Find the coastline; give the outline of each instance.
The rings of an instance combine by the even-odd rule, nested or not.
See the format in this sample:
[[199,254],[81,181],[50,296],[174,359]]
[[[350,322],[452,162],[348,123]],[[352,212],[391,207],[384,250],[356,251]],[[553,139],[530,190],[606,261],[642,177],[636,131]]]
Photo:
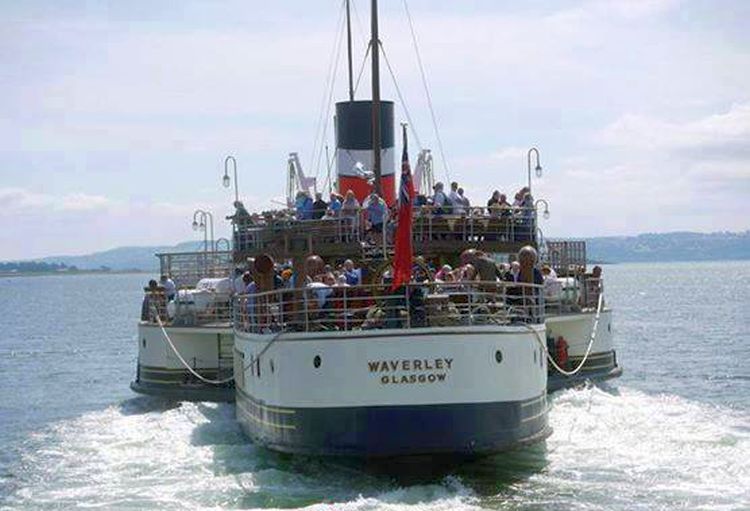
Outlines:
[[158,274],[158,270],[151,271],[151,270],[130,269],[128,270],[112,270],[108,271],[94,270],[79,270],[71,271],[49,272],[0,272],[0,278],[15,278],[26,277],[49,276],[65,276],[88,275],[113,275],[136,274]]

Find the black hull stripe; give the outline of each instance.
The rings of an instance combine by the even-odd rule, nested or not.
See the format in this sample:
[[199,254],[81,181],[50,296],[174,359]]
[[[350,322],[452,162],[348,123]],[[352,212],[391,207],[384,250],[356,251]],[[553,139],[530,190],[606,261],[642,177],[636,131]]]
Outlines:
[[547,422],[548,407],[545,394],[524,401],[450,404],[311,408],[283,408],[267,406],[237,388],[237,417],[244,431],[258,444],[284,452],[331,456],[378,457],[409,456],[423,454],[444,454],[467,455],[502,451],[545,438],[550,432]]
[[206,402],[233,402],[235,399],[234,387],[230,385],[220,387],[203,385],[185,385],[163,384],[141,381],[133,381],[130,385],[131,390],[140,394],[152,396],[179,401]]

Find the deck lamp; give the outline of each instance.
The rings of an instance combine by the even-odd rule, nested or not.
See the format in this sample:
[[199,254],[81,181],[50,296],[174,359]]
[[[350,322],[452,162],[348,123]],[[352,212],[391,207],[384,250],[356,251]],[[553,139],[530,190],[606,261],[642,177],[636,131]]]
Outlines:
[[211,212],[206,210],[198,209],[194,211],[192,226],[193,230],[204,232],[204,251],[208,252],[210,250],[215,251],[213,214]]
[[548,202],[544,199],[539,199],[535,201],[534,205],[534,209],[537,210],[540,203],[544,204],[543,219],[548,220],[550,216],[549,206]]
[[233,156],[229,155],[224,159],[224,168],[225,172],[222,181],[224,187],[229,188],[231,183],[231,179],[229,175],[229,165],[231,161],[233,168],[235,191],[235,202],[239,201],[238,189],[237,166],[237,161]]
[[532,153],[534,153],[536,157],[536,161],[535,172],[537,178],[540,178],[542,175],[542,167],[540,163],[540,158],[538,149],[536,147],[532,147],[527,154],[527,160],[528,180],[527,185],[530,194],[531,192],[531,161]]

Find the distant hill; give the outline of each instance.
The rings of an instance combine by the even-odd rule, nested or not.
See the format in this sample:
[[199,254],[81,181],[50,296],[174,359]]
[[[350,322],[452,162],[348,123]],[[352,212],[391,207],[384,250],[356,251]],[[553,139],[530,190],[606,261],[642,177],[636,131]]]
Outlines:
[[[596,237],[586,239],[588,260],[609,263],[632,262],[687,261],[750,259],[750,231],[735,233],[726,232],[708,233],[678,232],[658,234],[644,234],[633,236]],[[73,266],[81,270],[98,270],[105,266],[113,271],[137,270],[157,272],[159,268],[155,254],[159,252],[187,252],[201,250],[202,242],[192,241],[169,246],[122,247],[80,256],[53,256],[35,260],[46,263]]]
[[43,273],[77,272],[79,270],[74,266],[70,266],[60,263],[49,263],[37,261],[23,261],[21,262],[0,262],[0,275],[28,274],[31,273]]
[[155,254],[161,252],[189,252],[202,249],[202,242],[191,241],[169,246],[121,247],[86,255],[74,256],[52,256],[43,258],[38,261],[49,263],[60,263],[70,266],[74,266],[82,270],[94,270],[105,266],[115,271],[139,270],[157,272],[159,268],[159,261]]
[[642,234],[635,236],[599,237],[587,239],[587,256],[589,260],[613,263],[622,262],[692,261],[725,260],[750,259],[750,231],[736,233],[724,232],[708,233],[678,232],[659,234]]

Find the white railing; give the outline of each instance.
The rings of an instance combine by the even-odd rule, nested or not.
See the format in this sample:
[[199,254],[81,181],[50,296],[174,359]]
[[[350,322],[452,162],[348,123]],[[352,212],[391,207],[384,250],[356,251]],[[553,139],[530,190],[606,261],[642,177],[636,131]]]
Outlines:
[[[281,211],[267,217],[259,216],[234,223],[234,245],[239,252],[260,252],[271,243],[277,243],[282,233],[297,233],[308,237],[319,243],[341,243],[364,242],[371,245],[392,244],[398,216],[394,207],[385,217],[384,238],[372,231],[365,209],[360,209],[356,214],[330,217],[318,220],[297,220],[291,211]],[[422,243],[453,241],[460,241],[468,243],[485,242],[534,242],[536,233],[536,210],[532,208],[498,209],[489,210],[484,207],[464,208],[463,214],[441,214],[438,209],[431,206],[422,206],[413,208],[413,240]]]
[[141,320],[149,323],[156,324],[160,322],[165,326],[196,327],[227,327],[231,321],[232,315],[232,299],[231,295],[220,293],[203,293],[197,292],[193,289],[180,289],[175,297],[169,300],[163,289],[145,291],[144,301]]
[[597,309],[600,294],[604,294],[603,279],[594,277],[590,274],[580,274],[574,277],[557,278],[557,286],[551,290],[545,284],[545,311],[548,316],[560,315],[573,313],[586,312]]
[[254,333],[369,330],[393,328],[398,329],[485,325],[504,325],[516,323],[540,323],[544,321],[544,302],[542,286],[509,282],[474,282],[409,284],[393,292],[389,285],[379,285],[330,287],[326,286],[276,290],[256,294],[235,296],[233,321],[236,330]]
[[178,287],[194,287],[201,278],[220,278],[229,277],[232,273],[232,251],[222,251],[163,253],[156,254],[160,262],[160,274],[169,276]]

